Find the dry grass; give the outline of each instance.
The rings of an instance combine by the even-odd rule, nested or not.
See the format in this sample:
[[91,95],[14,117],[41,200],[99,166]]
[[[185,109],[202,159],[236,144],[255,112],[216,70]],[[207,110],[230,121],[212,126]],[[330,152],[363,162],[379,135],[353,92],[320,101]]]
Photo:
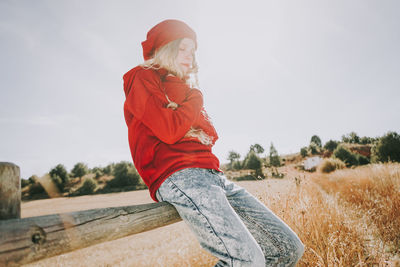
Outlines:
[[[363,166],[355,169],[346,169],[327,174],[313,173],[297,173],[294,168],[284,169],[286,179],[238,182],[242,186],[255,195],[276,213],[295,231],[306,246],[305,254],[297,266],[400,266],[398,245],[400,227],[400,164]],[[183,222],[114,241],[101,244],[41,261],[29,266],[193,266],[214,266],[216,259],[200,248],[194,236]],[[127,192],[115,194],[106,201],[110,203],[130,201],[127,196],[133,200],[136,193],[141,195],[140,202],[147,200],[143,192]],[[98,204],[106,200],[103,196],[82,197],[88,204],[90,199],[104,198],[95,200]],[[35,205],[29,207],[36,210],[48,200],[42,200]],[[79,202],[80,198],[63,200]]]
[[370,165],[358,168],[354,170],[343,170],[317,180],[316,181],[325,191],[332,195],[337,194],[343,206],[347,207],[352,210],[358,211],[360,216],[366,215],[367,218],[376,229],[379,239],[383,241],[384,245],[388,251],[396,254],[400,254],[400,164],[382,164],[378,165]]
[[326,158],[318,165],[317,170],[319,172],[325,173],[329,173],[335,171],[335,170],[344,169],[346,166],[344,162],[339,159],[333,158]]
[[295,231],[306,246],[305,253],[298,266],[400,266],[399,256],[400,222],[400,164],[381,164],[337,171],[330,174],[313,174],[306,178],[294,189],[287,194],[279,197],[274,196],[265,198],[265,203]]
[[370,254],[367,249],[359,222],[354,220],[348,213],[339,206],[336,199],[322,192],[316,184],[310,181],[305,181],[297,189],[279,199],[272,198],[268,204],[275,213],[282,218],[295,231],[306,246],[305,252],[298,266],[363,266],[377,261],[368,258]]

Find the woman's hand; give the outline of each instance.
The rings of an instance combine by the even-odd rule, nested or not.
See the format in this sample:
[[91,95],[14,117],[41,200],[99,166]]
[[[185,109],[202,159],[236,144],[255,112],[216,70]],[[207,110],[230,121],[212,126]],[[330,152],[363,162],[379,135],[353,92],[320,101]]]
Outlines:
[[172,101],[170,101],[168,105],[165,107],[175,110],[180,106],[178,104]]

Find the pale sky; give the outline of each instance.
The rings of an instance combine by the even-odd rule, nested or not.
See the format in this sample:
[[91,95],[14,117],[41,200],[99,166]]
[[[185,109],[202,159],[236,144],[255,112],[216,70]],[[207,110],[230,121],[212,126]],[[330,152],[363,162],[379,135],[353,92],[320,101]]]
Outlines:
[[324,143],[330,139],[339,140],[342,135],[354,131],[361,136],[381,136],[389,131],[400,132],[400,1],[343,0],[271,1],[162,1],[37,0],[0,0],[0,7],[0,161],[12,162],[20,166],[22,179],[35,174],[41,176],[61,162],[69,171],[76,162],[86,162],[90,167],[105,166],[110,162],[132,161],[128,145],[127,128],[123,115],[124,95],[122,85],[123,74],[143,61],[141,44],[150,28],[165,19],[180,19],[190,25],[197,32],[200,88],[204,95],[205,106],[220,137],[212,151],[225,163],[229,150],[236,150],[244,157],[252,143],[260,143],[267,151],[272,141],[280,154],[292,153],[309,144],[312,135],[317,134]]

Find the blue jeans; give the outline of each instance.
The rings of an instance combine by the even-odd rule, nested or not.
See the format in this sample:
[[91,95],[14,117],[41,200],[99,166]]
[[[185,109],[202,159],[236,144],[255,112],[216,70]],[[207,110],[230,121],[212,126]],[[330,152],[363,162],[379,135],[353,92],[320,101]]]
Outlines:
[[201,246],[215,256],[220,259],[216,266],[249,266],[253,267],[264,266],[294,266],[301,257],[304,251],[304,246],[295,233],[269,209],[243,188],[230,181],[221,173],[215,170],[198,168],[188,168],[176,172],[166,179],[157,191],[156,196],[159,201],[165,201],[171,203],[196,236]]

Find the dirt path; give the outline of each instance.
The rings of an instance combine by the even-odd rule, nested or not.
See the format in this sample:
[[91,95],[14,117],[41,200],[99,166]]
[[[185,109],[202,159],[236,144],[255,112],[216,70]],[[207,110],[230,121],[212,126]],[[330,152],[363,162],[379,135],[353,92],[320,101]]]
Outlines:
[[57,213],[61,213],[98,208],[144,204],[153,202],[147,190],[139,190],[141,191],[136,191],[116,193],[87,196],[72,197],[70,198],[60,198],[37,200],[22,203],[21,210],[21,217],[28,217],[52,214]]

